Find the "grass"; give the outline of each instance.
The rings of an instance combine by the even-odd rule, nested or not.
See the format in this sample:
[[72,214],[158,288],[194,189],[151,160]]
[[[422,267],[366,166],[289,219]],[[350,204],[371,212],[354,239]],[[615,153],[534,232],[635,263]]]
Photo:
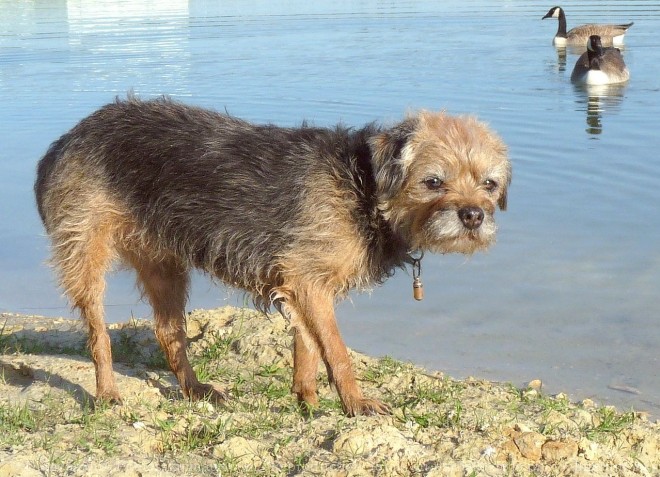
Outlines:
[[513,414],[518,415],[524,415],[533,412],[546,416],[553,410],[563,414],[569,411],[573,407],[565,395],[550,396],[538,390],[529,388],[518,388],[509,383],[505,385],[507,392],[508,401],[506,403],[507,410]]
[[386,379],[402,374],[406,370],[411,370],[412,365],[404,363],[387,356],[386,356],[379,359],[376,365],[369,367],[363,371],[361,378],[365,381],[380,385],[384,383]]
[[[42,449],[49,450],[53,447],[53,443],[57,440],[51,430],[58,426],[63,427],[70,431],[74,429],[76,446],[85,450],[98,449],[109,455],[116,449],[118,442],[117,430],[118,426],[117,420],[112,416],[108,414],[108,406],[84,406],[77,410],[63,407],[61,399],[48,395],[43,398],[39,404],[33,407],[26,403],[16,405],[0,403],[0,447],[22,444],[29,442]],[[35,440],[34,435],[42,436]]]
[[603,407],[596,410],[596,415],[595,424],[584,428],[583,432],[588,439],[598,442],[602,442],[611,437],[616,436],[623,430],[628,428],[634,423],[636,416],[633,411],[621,413],[610,407]]
[[[42,354],[52,350],[50,347],[42,343],[36,342],[23,337],[17,337],[13,335],[3,336],[5,337],[0,336],[0,346],[3,354],[17,353],[34,354]],[[69,348],[62,350],[62,354],[76,354]]]
[[22,444],[28,438],[29,434],[36,430],[40,421],[38,414],[27,407],[28,406],[24,404],[19,406],[4,405],[0,405],[0,446]]
[[460,428],[465,406],[462,401],[462,394],[465,389],[464,383],[446,378],[433,378],[412,382],[408,389],[402,391],[396,396],[392,404],[395,409],[401,409],[400,421],[404,423],[413,423],[423,429],[432,428]]
[[[298,449],[300,438],[313,430],[316,422],[299,409],[289,391],[291,370],[275,363],[260,365],[253,373],[243,373],[242,395],[228,403],[221,411],[187,401],[162,399],[156,404],[144,402],[138,408],[152,406],[146,419],[148,426],[155,434],[159,444],[157,452],[167,455],[203,455],[209,458],[217,445],[235,436],[266,444],[267,452],[276,460],[286,453],[288,458],[282,466],[290,476],[301,472],[314,456],[310,449]],[[130,408],[116,408],[106,405],[83,405],[76,411],[63,412],[55,398],[40,408],[32,409],[26,405],[18,406],[0,405],[0,447],[30,444],[47,451],[50,457],[41,464],[46,475],[68,462],[58,450],[58,434],[44,433],[38,440],[30,437],[59,425],[75,435],[70,439],[74,448],[86,453],[93,451],[109,457],[121,454],[123,447],[122,428],[145,419],[144,414]],[[465,413],[471,413],[463,401],[469,384],[447,378],[415,379],[409,387],[391,398],[397,420],[404,430],[412,422],[418,430],[447,429],[468,432],[470,425]],[[595,424],[580,430],[587,439],[602,442],[633,425],[636,416],[633,412],[621,413],[607,407],[594,410]],[[516,390],[517,413],[541,415],[552,410],[563,413],[575,409],[567,400]],[[385,357],[363,371],[361,379],[382,385],[405,370],[410,370],[409,365]],[[335,416],[337,420],[331,435],[326,436],[327,442],[358,425],[359,420],[343,418],[338,398],[321,398],[315,415]],[[260,475],[256,469],[247,470],[239,457],[229,456],[216,462],[216,468],[224,475]],[[219,349],[230,350],[226,343],[213,349],[216,356]],[[346,462],[362,458],[357,454]],[[292,429],[298,429],[297,433],[291,434]]]
[[181,412],[172,414],[165,420],[155,419],[155,427],[158,433],[162,451],[166,453],[194,452],[199,451],[205,452],[217,442],[222,442],[227,436],[226,428],[228,423],[221,420],[198,418],[191,412]]
[[6,332],[7,321],[5,320],[0,328],[0,353],[5,354],[10,350],[10,341],[11,335]]
[[[420,395],[416,395],[410,400],[401,405],[402,415],[403,417],[402,422],[412,422],[424,429],[431,427],[440,428],[460,428],[463,411],[463,405],[460,399],[456,398],[449,398],[441,403],[434,402],[440,406],[428,406],[424,400]],[[425,395],[425,392],[420,393]]]
[[[410,364],[387,357],[378,360],[356,359],[356,371],[365,395],[386,401],[393,408],[393,416],[348,418],[343,415],[337,394],[329,388],[324,374],[319,381],[319,407],[312,409],[299,406],[290,390],[292,375],[289,357],[284,352],[277,358],[256,358],[237,352],[249,329],[238,314],[228,327],[207,330],[191,347],[191,361],[201,380],[218,382],[230,391],[231,400],[218,406],[151,394],[133,395],[120,407],[82,403],[53,386],[53,395],[28,404],[12,405],[0,400],[0,461],[4,449],[38,454],[39,471],[44,475],[61,475],[92,457],[101,461],[134,453],[145,461],[157,463],[180,475],[218,475],[229,476],[272,475],[323,475],[329,470],[358,469],[386,472],[400,456],[394,450],[368,449],[366,458],[362,452],[341,456],[332,451],[337,439],[350,433],[378,433],[381,426],[395,427],[408,444],[434,450],[428,461],[416,461],[412,454],[403,460],[410,475],[422,475],[443,459],[468,459],[451,453],[468,442],[479,457],[484,446],[499,446],[506,430],[521,422],[534,431],[556,438],[555,429],[545,423],[545,417],[556,412],[571,420],[579,412],[588,412],[564,398],[548,396],[540,392],[473,381],[457,381],[449,378],[428,375]],[[583,439],[601,443],[611,442],[638,423],[635,413],[618,413],[610,408],[588,409],[593,422],[571,428],[569,437],[579,442]],[[118,351],[123,359],[141,361],[142,357],[132,349],[139,345],[135,327],[120,330]],[[240,453],[222,454],[222,445],[234,438],[243,438],[260,448],[258,459],[243,459]],[[481,458],[466,464],[463,475],[488,475],[488,459]],[[550,475],[538,470],[543,462],[532,468],[511,460],[511,475]],[[0,327],[0,348],[10,339]],[[267,334],[257,336],[259,344]]]
[[232,348],[242,335],[242,324],[243,320],[239,318],[237,327],[232,327],[230,332],[218,331],[210,331],[206,333],[205,344],[202,348],[199,353],[190,357],[193,368],[201,381],[220,381],[224,378],[229,378],[240,383],[241,379],[236,375],[231,376],[231,371],[222,364],[227,358],[231,352]]

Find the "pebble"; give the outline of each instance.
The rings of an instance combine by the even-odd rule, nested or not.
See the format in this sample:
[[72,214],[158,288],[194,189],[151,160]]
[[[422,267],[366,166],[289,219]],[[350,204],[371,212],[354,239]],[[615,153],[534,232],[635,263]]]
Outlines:
[[573,441],[568,441],[564,442],[560,441],[547,441],[542,446],[541,450],[543,459],[552,462],[570,458],[576,456],[578,451],[578,444]]
[[535,432],[523,432],[521,435],[514,438],[514,442],[518,448],[522,456],[533,461],[537,461],[541,459],[542,453],[542,446],[546,440],[545,436]]
[[539,391],[542,389],[543,384],[541,380],[539,379],[535,379],[531,381],[527,384],[527,386],[530,390],[531,389]]
[[527,433],[531,432],[531,429],[526,425],[522,423],[516,423],[514,427],[515,430],[521,433]]
[[146,427],[145,423],[140,421],[137,421],[132,424],[135,429],[138,430],[142,430],[146,429]]
[[596,403],[591,399],[587,398],[583,400],[582,401],[581,403],[584,408],[588,409],[596,407]]
[[588,440],[583,438],[579,444],[579,450],[584,458],[589,461],[596,460],[599,456],[599,447],[597,443]]

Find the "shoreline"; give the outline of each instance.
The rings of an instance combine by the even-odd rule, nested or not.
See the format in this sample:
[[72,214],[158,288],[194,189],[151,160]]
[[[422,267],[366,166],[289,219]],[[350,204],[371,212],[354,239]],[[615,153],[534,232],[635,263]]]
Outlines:
[[290,391],[292,356],[287,324],[278,314],[266,317],[250,309],[227,307],[214,310],[197,310],[188,315],[189,354],[199,378],[225,387],[232,397],[226,404],[190,403],[181,398],[176,381],[167,368],[147,319],[109,325],[118,384],[125,402],[120,406],[92,406],[95,382],[93,365],[85,348],[86,334],[81,321],[8,314],[0,316],[0,476],[42,475],[46,464],[51,475],[337,475],[446,475],[629,476],[660,475],[660,422],[650,422],[646,413],[624,412],[586,400],[573,404],[563,393],[553,396],[542,393],[542,382],[533,382],[526,388],[471,378],[459,380],[386,357],[378,359],[350,352],[363,392],[391,404],[393,415],[345,418],[323,371],[319,376],[320,406],[309,416],[300,411]]

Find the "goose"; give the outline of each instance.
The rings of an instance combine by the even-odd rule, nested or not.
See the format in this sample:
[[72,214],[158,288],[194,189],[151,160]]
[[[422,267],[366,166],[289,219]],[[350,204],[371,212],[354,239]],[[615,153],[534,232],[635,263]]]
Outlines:
[[607,85],[611,84],[622,83],[628,80],[630,76],[620,51],[615,47],[602,48],[601,39],[598,35],[591,35],[587,44],[587,51],[580,56],[576,63],[571,76],[571,81],[589,85]]
[[576,27],[568,31],[566,29],[566,16],[563,9],[559,6],[555,6],[549,10],[547,14],[541,19],[552,18],[558,18],[558,30],[553,40],[553,44],[558,47],[563,47],[569,45],[574,45],[583,46],[588,40],[591,35],[597,35],[601,37],[602,44],[605,46],[619,46],[623,44],[626,31],[632,26],[634,22],[623,24],[587,24]]

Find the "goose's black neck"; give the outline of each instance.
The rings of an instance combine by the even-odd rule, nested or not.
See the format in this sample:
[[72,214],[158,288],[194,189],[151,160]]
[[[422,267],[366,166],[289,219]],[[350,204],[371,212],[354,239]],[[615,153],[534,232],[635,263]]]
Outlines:
[[599,70],[600,68],[601,59],[604,53],[600,39],[595,39],[592,37],[589,44],[587,51],[590,69],[595,70]]
[[563,38],[567,38],[567,26],[566,17],[564,11],[561,9],[559,9],[558,24],[558,28],[556,36],[559,37]]

